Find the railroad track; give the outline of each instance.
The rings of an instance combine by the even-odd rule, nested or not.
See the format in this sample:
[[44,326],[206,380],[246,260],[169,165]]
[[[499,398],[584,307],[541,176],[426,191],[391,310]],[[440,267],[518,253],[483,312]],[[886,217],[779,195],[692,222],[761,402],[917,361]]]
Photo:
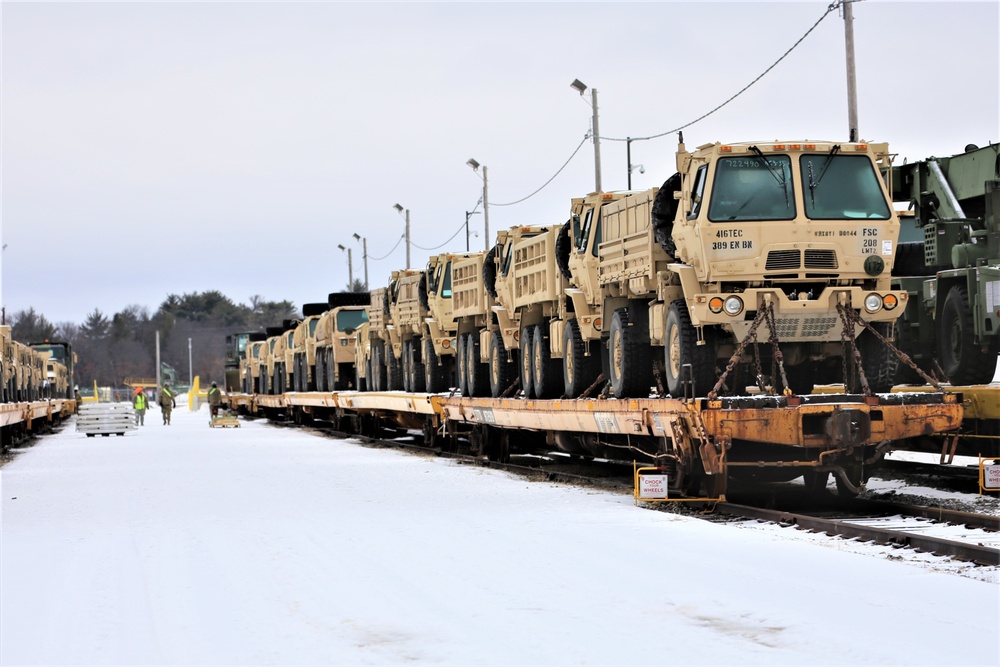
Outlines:
[[[734,517],[760,520],[840,537],[870,541],[880,544],[911,548],[920,551],[983,565],[1000,566],[1000,517],[929,507],[873,501],[864,505],[877,509],[878,516],[871,516],[871,512],[850,511],[836,517],[822,516],[728,503],[718,503],[716,511]],[[943,534],[930,534],[930,528]]]
[[[841,537],[912,549],[982,565],[1000,565],[1000,517],[938,508],[917,506],[891,502],[854,500],[846,508],[840,507],[836,510],[839,516],[831,517],[724,502],[715,504],[715,513],[740,518],[760,520]],[[420,442],[421,434],[412,431],[395,439],[372,438],[338,430],[325,422],[315,422],[305,429],[327,437],[358,440],[365,446],[403,449],[421,454],[454,459],[462,463],[506,471],[529,478],[598,487],[615,492],[633,494],[631,470],[616,470],[603,476],[563,469],[571,466],[548,457],[533,457],[533,464],[491,461],[481,457],[429,447]],[[928,534],[928,528],[933,526],[936,530],[946,525],[945,535]],[[281,422],[269,422],[280,427],[294,425]]]

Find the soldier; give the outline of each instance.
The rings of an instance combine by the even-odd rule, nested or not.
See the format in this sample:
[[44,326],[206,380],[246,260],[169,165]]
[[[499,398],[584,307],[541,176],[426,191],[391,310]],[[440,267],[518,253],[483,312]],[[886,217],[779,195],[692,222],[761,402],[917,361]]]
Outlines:
[[217,416],[221,402],[221,393],[217,387],[217,385],[214,381],[207,393],[211,415],[213,418]]
[[137,425],[144,425],[144,415],[148,405],[148,400],[142,387],[141,386],[137,388],[133,398],[133,405],[136,415],[136,421]]
[[176,400],[170,389],[169,383],[164,383],[158,399],[161,409],[164,425],[170,425],[170,421],[172,409],[176,406]]

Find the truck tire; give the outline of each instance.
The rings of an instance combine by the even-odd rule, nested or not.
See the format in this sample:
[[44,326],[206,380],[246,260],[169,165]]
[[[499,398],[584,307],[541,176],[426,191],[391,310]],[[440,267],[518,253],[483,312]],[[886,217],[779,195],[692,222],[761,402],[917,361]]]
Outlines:
[[[889,392],[895,383],[899,360],[897,356],[892,350],[866,329],[859,336],[855,342],[862,359],[862,366],[871,391],[875,393],[884,393]],[[848,378],[845,384],[847,392],[853,394],[861,393],[863,389],[855,365],[849,361],[848,366]],[[879,322],[871,324],[882,336],[887,338],[892,324]]]
[[489,396],[490,391],[488,373],[488,364],[481,363],[480,340],[477,333],[468,334],[466,345],[466,358],[467,388],[471,397],[482,397]]
[[407,343],[409,344],[408,355],[409,381],[409,391],[416,393],[422,393],[426,391],[426,387],[425,370],[417,340],[412,339]]
[[674,192],[681,189],[681,177],[679,173],[675,173],[661,186],[654,200],[651,213],[655,239],[664,251],[672,258],[676,256],[676,247],[672,237],[672,230],[679,202],[674,197]]
[[560,396],[563,387],[559,377],[559,367],[558,360],[552,358],[547,323],[543,323],[535,326],[532,338],[532,377],[535,396],[540,399],[548,399]]
[[[372,345],[370,362],[371,368],[371,376],[373,380],[373,391],[385,391],[387,387],[387,374],[384,359],[384,343],[379,342]],[[331,374],[329,380],[332,388],[333,378]]]
[[404,341],[402,345],[402,349],[400,361],[402,370],[403,390],[408,393],[412,391],[410,385],[411,376],[410,369],[410,353],[411,341]]
[[494,330],[490,338],[489,359],[489,375],[491,396],[495,398],[499,397],[507,390],[517,377],[517,364],[510,359],[499,330]]
[[[564,393],[569,398],[577,398],[596,381],[597,377],[600,373],[600,357],[588,342],[582,340],[579,323],[575,318],[566,322],[563,337],[563,371]],[[591,354],[587,355],[588,350]]]
[[570,234],[571,226],[571,222],[567,221],[562,227],[556,239],[555,246],[555,258],[558,267],[563,276],[567,279],[571,279],[572,275],[569,268],[569,260],[572,250],[573,240]]
[[957,284],[949,290],[942,309],[942,316],[938,331],[938,358],[942,369],[953,385],[967,385],[986,384],[992,381],[996,370],[997,360],[996,352],[984,352],[982,346],[976,344],[967,288]]
[[428,337],[423,339],[423,364],[426,383],[426,388],[429,393],[440,393],[448,390],[447,380],[445,374],[445,369],[434,349],[433,341]]
[[519,368],[520,382],[525,398],[534,398],[533,368],[533,346],[532,348],[533,327],[528,326],[522,330],[520,340],[520,359]]
[[647,334],[632,323],[627,308],[619,308],[613,314],[609,342],[610,379],[614,395],[618,398],[648,398],[653,382],[652,369],[652,356]]
[[457,336],[456,351],[456,378],[460,396],[470,397],[467,384],[466,361],[466,352],[465,354],[466,341],[468,334],[460,334]]
[[[691,322],[685,299],[677,299],[669,305],[665,328],[665,346],[664,355],[667,390],[674,397],[683,396],[689,380],[693,385],[694,397],[706,396],[716,383],[714,363],[715,357],[714,347],[710,338],[706,334],[706,345],[697,346],[697,335]],[[690,371],[685,368],[690,363]]]
[[386,390],[391,391],[399,391],[403,389],[403,379],[401,359],[396,359],[393,351],[390,345],[385,345],[383,348],[386,360],[387,378]]
[[492,298],[497,298],[497,294],[495,285],[497,269],[495,259],[497,254],[498,246],[493,246],[484,258],[483,269],[483,278],[485,289]]

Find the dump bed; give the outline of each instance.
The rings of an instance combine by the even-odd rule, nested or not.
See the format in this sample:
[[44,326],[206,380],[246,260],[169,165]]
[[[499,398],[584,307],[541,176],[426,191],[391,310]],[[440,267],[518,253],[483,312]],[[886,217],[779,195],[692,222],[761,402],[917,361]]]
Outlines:
[[536,304],[555,301],[561,297],[566,283],[556,263],[556,241],[561,228],[556,227],[542,229],[541,232],[523,236],[514,242],[512,271],[513,277],[513,304],[507,304],[512,311]]
[[369,334],[372,336],[385,339],[388,335],[387,330],[391,322],[391,318],[389,310],[388,288],[380,288],[371,291],[370,305],[368,313],[370,325]]
[[[420,334],[427,313],[426,280],[424,272],[418,272],[401,276],[398,281],[398,294],[393,310],[393,323],[400,331],[415,334]],[[420,292],[424,292],[423,297]]]
[[605,205],[602,210],[602,235],[603,241],[600,245],[599,282],[601,286],[609,284],[627,284],[628,290],[635,295],[643,295],[656,291],[657,272],[666,270],[671,259],[656,241],[652,220],[652,207],[659,188],[654,188]]
[[456,319],[469,317],[482,316],[488,314],[488,306],[483,273],[484,259],[480,255],[466,258],[457,258],[454,262],[452,270],[453,315]]

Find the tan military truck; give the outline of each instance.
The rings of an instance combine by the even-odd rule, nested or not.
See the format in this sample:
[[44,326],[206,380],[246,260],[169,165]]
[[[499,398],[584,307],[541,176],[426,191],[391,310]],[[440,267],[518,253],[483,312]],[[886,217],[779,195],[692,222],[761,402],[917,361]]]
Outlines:
[[[489,339],[497,324],[492,309],[496,301],[492,293],[496,271],[496,247],[483,256],[472,255],[455,260],[452,267],[452,315],[456,324],[456,380],[460,393],[464,396],[491,396],[491,384],[488,364],[481,351],[489,349]],[[516,372],[516,360],[505,354],[497,359],[504,361],[497,365],[497,386],[511,373]]]
[[[888,197],[890,157],[887,144],[816,142],[768,142],[733,144],[707,144],[689,153],[681,140],[677,154],[678,173],[659,188],[612,199],[598,206],[586,202],[571,220],[577,246],[569,261],[575,316],[597,318],[595,329],[581,331],[583,339],[607,339],[609,377],[616,396],[645,396],[653,383],[653,363],[662,358],[666,388],[672,395],[709,393],[740,342],[754,331],[761,344],[745,347],[739,361],[747,368],[768,367],[781,357],[792,391],[807,393],[814,383],[846,382],[849,391],[860,390],[859,377],[849,351],[852,342],[858,346],[868,381],[876,392],[890,389],[896,356],[857,322],[857,317],[873,323],[886,336],[905,305],[906,293],[890,289],[890,272],[900,225]],[[598,274],[578,262],[588,247],[597,249]],[[783,381],[772,371],[770,384],[780,389]],[[588,298],[589,294],[600,294],[599,306]]]
[[294,344],[290,351],[291,355],[288,366],[291,370],[291,390],[297,392],[315,391],[316,329],[320,319],[328,306],[324,303],[307,303],[302,306],[303,319],[295,324],[292,340]]
[[266,335],[265,346],[260,350],[259,367],[260,386],[259,393],[264,394],[281,394],[285,390],[278,391],[277,380],[281,379],[280,375],[276,375],[276,371],[283,366],[284,356],[283,352],[284,344],[282,340],[286,334],[286,327],[267,327],[265,331]]
[[355,341],[354,349],[355,357],[355,385],[359,391],[373,391],[372,384],[373,379],[371,362],[372,358],[372,343],[369,335],[370,323],[366,320],[355,332],[353,337]]
[[14,395],[14,389],[15,375],[14,368],[15,364],[11,333],[11,327],[8,325],[0,325],[0,382],[2,382],[0,389],[0,402],[11,402],[15,400]]
[[416,291],[422,272],[417,270],[400,270],[391,272],[389,287],[372,290],[368,312],[370,325],[368,332],[371,348],[372,382],[367,389],[375,391],[389,391],[404,389],[403,364],[403,354],[404,342],[412,338],[412,332],[401,331],[394,321],[394,315],[398,313],[397,302],[402,288],[416,296]]
[[366,292],[341,292],[328,294],[327,309],[318,320],[314,331],[315,345],[314,365],[315,389],[319,391],[337,391],[357,389],[358,385],[354,370],[356,351],[356,331],[368,320],[367,305],[370,301],[370,294]]
[[247,394],[264,393],[260,391],[260,361],[262,352],[267,349],[267,340],[261,341],[252,341],[248,342],[244,349],[244,355],[240,362],[240,372],[242,391]]

